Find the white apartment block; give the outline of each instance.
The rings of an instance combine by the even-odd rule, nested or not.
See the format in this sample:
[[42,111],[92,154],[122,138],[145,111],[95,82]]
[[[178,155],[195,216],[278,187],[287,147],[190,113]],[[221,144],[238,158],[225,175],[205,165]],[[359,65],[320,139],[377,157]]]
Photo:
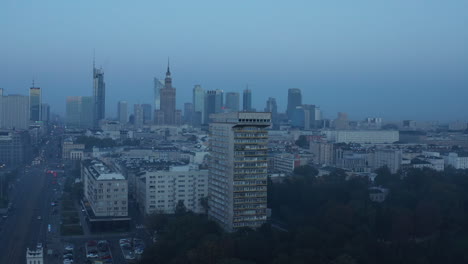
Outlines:
[[371,144],[376,144],[393,143],[399,140],[399,131],[383,130],[323,130],[322,132],[326,137],[328,141],[332,141],[336,143],[348,143]]
[[158,213],[171,214],[175,213],[177,204],[182,200],[187,210],[197,213],[205,213],[205,210],[201,203],[201,199],[208,197],[208,170],[201,170],[196,166],[186,165],[188,166],[176,166],[172,167],[168,170],[152,171],[148,171],[137,179],[137,199],[140,207],[144,210],[145,214]]
[[209,167],[209,216],[217,222],[227,231],[233,231],[238,228],[246,227],[257,228],[267,221],[267,176],[268,164],[267,160],[268,144],[268,133],[266,129],[271,125],[271,113],[257,112],[235,112],[233,113],[215,114],[210,116],[213,121],[210,125],[210,153],[211,157]]
[[459,154],[450,152],[448,155],[449,156],[445,156],[445,160],[447,165],[451,165],[452,166],[456,169],[468,169],[468,156],[459,156]]
[[378,169],[384,166],[387,166],[391,172],[391,173],[395,173],[400,169],[402,162],[402,152],[401,150],[391,149],[376,149],[372,156],[372,161],[371,163],[374,170]]
[[128,216],[128,185],[127,181],[123,175],[115,172],[99,160],[94,159],[92,160],[84,160],[82,163],[82,178],[84,181],[84,194],[86,199],[89,203],[96,217],[107,217],[111,216],[116,217],[124,217]]
[[307,165],[309,159],[305,158],[304,158],[299,155],[286,153],[287,154],[279,154],[274,157],[274,171],[282,172],[284,173],[291,174],[294,170],[296,168],[305,165]]

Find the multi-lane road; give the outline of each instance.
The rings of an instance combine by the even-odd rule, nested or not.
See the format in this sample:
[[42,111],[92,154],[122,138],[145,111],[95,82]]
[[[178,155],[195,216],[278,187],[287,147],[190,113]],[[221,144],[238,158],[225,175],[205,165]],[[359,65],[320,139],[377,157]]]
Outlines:
[[[53,215],[51,203],[59,194],[55,191],[56,187],[52,182],[56,181],[51,174],[45,174],[47,168],[46,164],[42,164],[19,170],[18,177],[10,194],[10,200],[12,204],[12,208],[7,217],[0,220],[0,263],[25,263],[26,247],[33,248],[39,243],[47,248],[47,241],[53,232],[58,232],[58,227],[53,225],[50,233],[47,226],[52,222]],[[45,156],[52,154],[55,159],[58,147],[48,143],[44,148],[45,152]],[[54,160],[51,158],[49,162]]]

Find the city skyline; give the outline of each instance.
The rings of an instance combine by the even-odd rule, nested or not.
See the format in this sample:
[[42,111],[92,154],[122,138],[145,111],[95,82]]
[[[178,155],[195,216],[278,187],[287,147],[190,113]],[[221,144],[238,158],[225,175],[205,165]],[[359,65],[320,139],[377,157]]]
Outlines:
[[[9,94],[28,94],[30,79],[34,76],[42,91],[43,101],[50,104],[52,111],[63,115],[65,111],[64,99],[70,95],[90,96],[90,65],[95,48],[97,65],[105,69],[108,94],[106,110],[110,116],[116,116],[115,104],[120,100],[126,100],[131,104],[153,103],[153,79],[164,71],[166,57],[172,57],[175,85],[178,89],[176,109],[182,109],[185,102],[191,102],[192,87],[198,83],[206,90],[222,89],[227,92],[241,93],[247,83],[253,94],[253,108],[262,109],[268,97],[277,98],[278,112],[285,112],[287,88],[298,88],[302,90],[304,104],[320,105],[325,117],[332,118],[339,112],[349,113],[351,119],[362,119],[368,116],[379,116],[387,120],[409,119],[451,121],[468,119],[463,98],[468,97],[468,78],[465,73],[468,69],[468,35],[464,30],[467,20],[464,12],[468,4],[463,1],[452,1],[450,5],[437,1],[430,1],[423,6],[405,1],[378,3],[367,1],[351,4],[344,3],[338,6],[331,3],[301,2],[294,5],[271,3],[268,10],[261,10],[263,3],[255,3],[249,11],[240,3],[229,3],[229,8],[204,2],[190,3],[182,10],[172,3],[144,3],[132,7],[112,3],[115,11],[102,16],[102,11],[107,10],[107,2],[95,3],[91,6],[56,2],[56,7],[65,12],[56,12],[49,6],[34,4],[24,6],[7,2],[1,4],[0,13],[1,32],[6,38],[5,46],[0,52],[0,86]],[[167,35],[170,40],[162,43],[150,35]],[[170,14],[183,18],[176,23],[168,23]],[[51,41],[40,41],[34,45],[29,45],[31,39],[54,39],[53,46]],[[151,11],[155,8],[169,11],[154,17]],[[246,19],[240,22],[234,14],[242,12]],[[434,100],[439,100],[437,111],[433,111]],[[124,41],[115,41],[121,39],[121,29],[125,30]],[[179,34],[187,29],[192,32],[186,36]],[[211,8],[218,8],[220,12],[207,12]]]

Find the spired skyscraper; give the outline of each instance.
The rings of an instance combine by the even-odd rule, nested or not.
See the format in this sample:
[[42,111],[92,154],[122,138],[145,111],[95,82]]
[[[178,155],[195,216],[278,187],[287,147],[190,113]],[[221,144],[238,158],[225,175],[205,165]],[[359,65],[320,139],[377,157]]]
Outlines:
[[97,70],[93,61],[93,124],[94,128],[99,128],[99,121],[105,118],[105,90],[104,73],[102,68]]
[[164,86],[160,91],[160,99],[161,97],[160,105],[160,109],[163,114],[164,118],[164,124],[169,125],[175,125],[176,99],[176,88],[172,86],[172,79],[170,70],[169,61],[168,62],[166,76]]
[[288,96],[287,113],[288,119],[292,120],[291,119],[293,118],[293,114],[295,110],[297,107],[302,105],[302,99],[301,90],[297,88],[291,88],[289,89],[288,90]]
[[41,88],[37,87],[34,86],[34,82],[33,80],[33,84],[30,90],[29,102],[30,110],[30,120],[33,121],[40,121],[42,120],[41,115],[42,114],[41,109],[41,103],[42,105],[41,96]]

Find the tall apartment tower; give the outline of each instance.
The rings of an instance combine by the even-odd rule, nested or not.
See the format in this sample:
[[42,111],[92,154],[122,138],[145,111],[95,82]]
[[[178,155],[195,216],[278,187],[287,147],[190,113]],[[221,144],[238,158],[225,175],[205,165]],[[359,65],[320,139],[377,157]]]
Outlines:
[[99,128],[99,120],[105,119],[105,90],[104,73],[102,69],[96,69],[93,61],[93,118],[93,124],[94,128]]
[[250,89],[246,88],[243,92],[243,110],[244,112],[248,112],[252,111],[252,94]]
[[163,87],[164,89],[164,83],[159,80],[158,78],[154,78],[154,110],[160,110],[160,104],[161,100],[160,95],[160,91]]
[[164,116],[164,121],[166,125],[173,125],[175,124],[176,98],[176,90],[172,85],[172,79],[170,70],[169,65],[169,61],[168,63],[165,81],[164,88],[160,89],[160,96],[161,100],[160,105],[160,110],[163,112]]
[[195,85],[193,89],[193,102],[194,116],[200,118],[198,118],[201,124],[205,124],[205,116],[204,118],[205,112],[205,92],[203,88],[199,85]]
[[33,85],[30,89],[29,99],[30,113],[30,120],[33,121],[40,121],[42,120],[41,115],[42,114],[41,109],[42,100],[41,95],[41,88],[37,87],[34,87],[34,83],[33,81]]
[[119,100],[117,109],[118,117],[118,121],[122,124],[126,124],[128,121],[128,103],[125,101],[120,101]]
[[229,92],[227,93],[226,94],[226,99],[225,108],[232,112],[238,112],[240,103],[239,93],[235,92]]
[[288,95],[287,114],[288,118],[291,120],[293,116],[293,113],[297,107],[302,105],[302,99],[301,90],[297,88],[291,88],[289,89],[288,90]]
[[259,112],[231,112],[211,115],[213,121],[210,125],[210,147],[209,180],[209,216],[217,222],[227,231],[234,231],[239,228],[246,227],[256,228],[265,223],[267,216],[267,165],[268,133],[266,129],[271,125],[271,113]]

